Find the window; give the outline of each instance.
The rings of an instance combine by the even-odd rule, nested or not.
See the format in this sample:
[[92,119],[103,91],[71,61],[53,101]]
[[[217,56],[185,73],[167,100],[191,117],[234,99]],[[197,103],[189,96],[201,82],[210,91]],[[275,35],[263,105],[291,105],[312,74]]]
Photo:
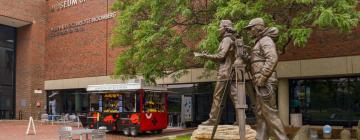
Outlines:
[[290,80],[290,113],[302,113],[303,115],[304,123],[311,124],[327,124],[348,126],[355,125],[360,118],[360,91],[358,88],[360,85],[360,77],[343,77],[339,78],[308,79],[296,80]]
[[156,92],[145,92],[144,99],[144,112],[164,112],[165,110],[165,95],[164,93]]
[[15,44],[16,30],[17,29],[6,26],[0,25],[0,80],[0,119],[12,119],[16,116],[14,116],[15,102],[15,49]]
[[49,114],[61,114],[66,113],[64,114],[73,113],[85,113],[89,111],[89,95],[87,94],[86,93],[85,89],[67,89],[69,90],[49,91],[48,92],[48,100],[47,98],[48,104],[48,110]]
[[103,105],[103,112],[107,113],[111,113],[130,112],[136,112],[135,99],[136,101],[136,95],[133,91],[132,93],[108,93],[98,96],[103,96],[102,100],[98,100],[100,101],[102,101],[98,103]]
[[126,112],[136,112],[135,101],[135,97],[136,97],[135,93],[126,93],[124,94],[123,95],[123,111]]
[[103,97],[103,105],[104,109],[103,112],[108,113],[114,113],[123,112],[122,106],[123,102],[123,96],[120,94],[116,93],[113,93],[109,94],[104,94]]

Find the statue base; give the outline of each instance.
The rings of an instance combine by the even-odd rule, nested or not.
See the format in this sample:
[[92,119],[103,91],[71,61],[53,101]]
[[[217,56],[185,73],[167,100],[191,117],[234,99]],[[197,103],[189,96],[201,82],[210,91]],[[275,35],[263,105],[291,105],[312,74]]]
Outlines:
[[[236,125],[218,125],[217,130],[214,137],[215,140],[238,140],[240,139],[239,132],[239,127]],[[192,133],[191,140],[210,140],[213,128],[213,126],[211,126],[199,125],[197,129]],[[256,131],[252,129],[251,128],[249,125],[246,125],[246,133],[245,140],[255,140],[256,135]]]

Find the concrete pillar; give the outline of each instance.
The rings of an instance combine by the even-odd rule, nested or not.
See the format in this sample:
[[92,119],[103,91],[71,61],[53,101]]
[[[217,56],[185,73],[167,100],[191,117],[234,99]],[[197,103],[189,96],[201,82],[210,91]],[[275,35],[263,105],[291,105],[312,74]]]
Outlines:
[[288,126],[289,124],[289,84],[288,79],[279,79],[278,94],[278,102],[279,116],[280,118],[283,122],[285,126]]

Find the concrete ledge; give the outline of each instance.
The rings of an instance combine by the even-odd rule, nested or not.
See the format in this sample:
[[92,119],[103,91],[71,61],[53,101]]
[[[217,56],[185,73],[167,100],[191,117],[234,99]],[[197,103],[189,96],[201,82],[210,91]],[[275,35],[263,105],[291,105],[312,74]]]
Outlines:
[[[346,56],[340,57],[324,58],[303,60],[285,61],[279,61],[277,68],[278,78],[281,79],[294,78],[313,77],[336,76],[352,75],[356,74],[360,74],[360,56]],[[113,79],[109,76],[99,76],[97,77],[93,77],[75,78],[69,79],[49,80],[45,81],[45,90],[60,89],[85,88],[89,85],[105,84],[109,84],[124,83],[124,81],[117,79]],[[205,71],[203,68],[196,68],[194,69],[188,69],[186,74],[174,81],[170,74],[170,76],[156,80],[157,84],[181,84],[203,82],[212,82],[216,81],[216,75],[217,71],[210,71],[207,77],[203,75]]]
[[352,75],[360,73],[360,56],[346,56],[342,57],[323,58],[315,59],[300,60],[288,61],[281,61],[278,63],[277,70],[279,78],[291,78],[310,77],[314,77],[335,76]]

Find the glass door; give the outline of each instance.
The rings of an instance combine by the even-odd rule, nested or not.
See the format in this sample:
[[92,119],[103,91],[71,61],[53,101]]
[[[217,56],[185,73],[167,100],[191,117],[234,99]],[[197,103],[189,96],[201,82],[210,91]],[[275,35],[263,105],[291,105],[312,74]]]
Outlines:
[[0,119],[14,119],[15,101],[15,52],[16,30],[15,28],[7,27],[9,26],[0,25]]

